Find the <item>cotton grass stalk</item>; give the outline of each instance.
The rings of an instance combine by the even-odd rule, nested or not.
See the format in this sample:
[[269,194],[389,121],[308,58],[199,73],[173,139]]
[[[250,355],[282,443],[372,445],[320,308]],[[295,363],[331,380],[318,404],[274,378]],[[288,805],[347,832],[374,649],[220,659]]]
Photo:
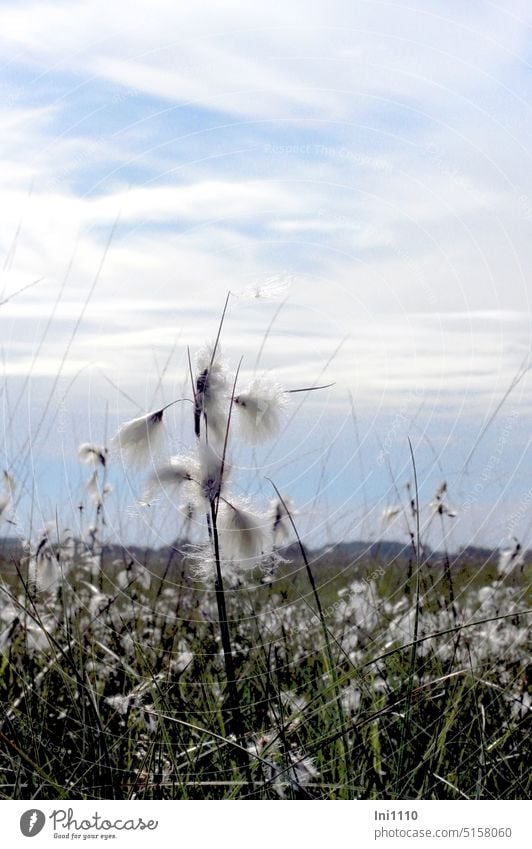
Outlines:
[[112,485],[108,483],[104,484],[101,488],[97,470],[95,470],[86,485],[89,495],[94,504],[97,508],[101,508],[103,504],[105,496],[109,494],[113,491]]
[[6,515],[11,502],[10,496],[6,494],[0,494],[0,521],[6,518]]
[[288,497],[283,497],[283,499],[273,499],[270,503],[269,517],[274,540],[277,544],[288,539],[292,530],[292,526],[289,517],[297,515],[293,505],[292,499]]
[[13,496],[15,492],[16,486],[14,479],[7,471],[3,471],[3,478],[6,492],[0,495],[0,522],[4,519],[9,522],[11,521],[7,517],[7,512],[11,505]]

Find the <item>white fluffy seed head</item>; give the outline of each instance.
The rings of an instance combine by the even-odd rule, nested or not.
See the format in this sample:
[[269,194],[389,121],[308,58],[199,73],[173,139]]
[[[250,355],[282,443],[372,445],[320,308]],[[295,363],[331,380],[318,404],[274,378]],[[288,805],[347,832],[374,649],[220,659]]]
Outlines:
[[141,586],[146,590],[149,590],[151,583],[151,574],[148,569],[135,561],[132,561],[127,568],[122,570],[117,574],[116,581],[118,586],[123,590],[132,584],[137,584]]
[[37,551],[36,555],[30,558],[28,566],[28,580],[30,584],[34,585],[38,592],[47,592],[51,591],[58,586],[62,576],[59,562],[55,553],[51,548],[47,547]]
[[383,510],[382,515],[382,522],[385,528],[390,524],[401,514],[402,510],[401,506],[388,506]]
[[272,552],[272,541],[269,524],[265,524],[264,516],[259,515],[251,510],[245,503],[232,500],[230,504],[221,502],[218,514],[218,527],[220,535],[221,555],[223,559],[247,567],[253,567]]
[[276,301],[286,297],[294,280],[293,276],[285,273],[281,273],[261,280],[257,279],[247,287],[241,291],[236,293],[236,296],[244,300],[259,300]]
[[213,358],[214,345],[210,344],[200,350],[196,357],[195,402],[195,416],[206,421],[207,431],[210,438],[222,439],[225,435],[227,420],[227,377],[219,345]]
[[120,694],[106,697],[104,701],[114,710],[120,715],[122,716],[126,715],[132,706],[136,706],[138,699],[134,694],[124,695]]
[[165,490],[171,492],[180,489],[184,483],[192,481],[197,476],[197,467],[193,460],[188,457],[174,456],[167,463],[157,467],[148,479],[146,491],[141,503],[147,504],[151,503],[159,489]]
[[163,445],[165,437],[165,430],[163,420],[164,410],[159,410],[126,422],[122,425],[112,441],[112,445],[119,453],[125,465],[136,466],[145,465],[151,461]]
[[243,440],[249,443],[257,444],[273,438],[278,435],[281,425],[281,414],[286,402],[286,396],[282,388],[276,383],[264,377],[260,377],[253,380],[247,389],[234,397],[234,403],[239,412],[240,430]]
[[522,546],[516,538],[512,539],[499,550],[498,573],[501,576],[506,576],[519,569],[524,563],[524,558]]
[[205,499],[210,503],[214,503],[222,492],[230,470],[227,462],[223,462],[221,450],[217,450],[212,444],[202,441],[199,445],[198,449],[199,457],[199,475],[198,479],[200,496]]
[[97,444],[88,442],[80,444],[78,451],[78,456],[81,462],[95,466],[101,465],[105,466],[106,464],[107,448]]

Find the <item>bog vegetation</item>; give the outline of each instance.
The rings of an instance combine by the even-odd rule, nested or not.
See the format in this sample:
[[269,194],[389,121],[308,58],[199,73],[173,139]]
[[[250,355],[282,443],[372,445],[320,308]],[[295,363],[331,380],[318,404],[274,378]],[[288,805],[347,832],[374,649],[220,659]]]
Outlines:
[[[403,550],[341,546],[310,552],[299,534],[297,504],[264,475],[261,497],[249,497],[240,481],[234,446],[255,444],[278,439],[293,393],[335,392],[330,385],[283,387],[263,374],[245,384],[225,367],[222,353],[224,312],[214,340],[189,358],[189,395],[123,424],[109,446],[83,442],[78,458],[87,468],[83,536],[75,535],[56,519],[3,560],[0,602],[0,793],[3,798],[236,799],[383,799],[528,798],[529,784],[530,649],[528,623],[530,567],[518,544],[483,563],[431,552],[424,545],[413,452],[410,497],[389,509],[386,520],[400,515],[407,533]],[[155,510],[161,497],[175,504],[176,543],[157,552],[105,546],[105,502],[114,495],[107,481],[110,465],[145,469],[145,488],[138,495],[139,510]],[[189,427],[189,449],[180,456],[165,457],[166,409],[174,404]],[[453,521],[444,483],[427,510],[440,523]],[[17,483],[6,473],[0,511],[7,518]]]

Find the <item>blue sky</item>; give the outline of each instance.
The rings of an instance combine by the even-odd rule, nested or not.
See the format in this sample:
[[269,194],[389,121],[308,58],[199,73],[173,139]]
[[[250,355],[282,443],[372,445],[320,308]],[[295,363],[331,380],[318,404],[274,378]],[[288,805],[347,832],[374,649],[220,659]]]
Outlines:
[[[172,397],[186,376],[186,344],[197,347],[213,335],[226,292],[284,280],[286,299],[264,348],[262,364],[288,386],[304,385],[323,373],[337,384],[326,396],[311,395],[285,431],[274,472],[301,504],[301,520],[324,535],[378,535],[381,512],[410,478],[408,435],[415,446],[423,497],[427,500],[444,477],[458,511],[485,475],[474,502],[457,516],[451,542],[500,542],[510,531],[528,534],[530,378],[525,375],[485,434],[465,471],[465,459],[530,353],[530,270],[532,255],[531,82],[530,67],[532,13],[527,3],[381,2],[204,3],[194,8],[161,0],[141,4],[90,2],[0,3],[1,115],[4,131],[0,139],[2,290],[5,299],[36,279],[39,283],[2,304],[3,463],[21,481],[17,515],[22,526],[33,501],[35,525],[79,500],[85,473],[75,462],[75,446],[89,437],[101,441],[120,421]],[[243,355],[243,380],[253,371],[256,351],[280,303],[233,301],[224,333],[224,349],[233,364]],[[134,499],[134,492],[116,479],[123,505]],[[294,456],[302,443],[317,461],[310,463]],[[385,464],[377,460],[383,442],[388,445]],[[101,270],[105,246],[114,226],[114,235]],[[116,533],[136,534],[131,524]]]

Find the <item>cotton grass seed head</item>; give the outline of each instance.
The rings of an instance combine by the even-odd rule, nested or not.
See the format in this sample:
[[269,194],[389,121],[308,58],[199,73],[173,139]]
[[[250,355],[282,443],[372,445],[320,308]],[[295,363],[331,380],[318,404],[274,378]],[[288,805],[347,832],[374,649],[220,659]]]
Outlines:
[[104,699],[106,704],[107,704],[121,716],[125,716],[129,712],[130,708],[136,706],[139,701],[137,696],[133,694],[126,695],[119,694],[115,695],[109,696]]
[[233,500],[229,503],[221,503],[218,513],[218,525],[223,559],[248,567],[253,567],[271,552],[272,546],[272,539],[269,530],[269,524],[265,524],[264,517],[252,511],[246,503]]
[[229,473],[229,468],[227,463],[223,461],[222,452],[206,441],[202,441],[199,446],[198,450],[199,458],[199,495],[210,503],[216,502],[222,492]]
[[498,574],[501,576],[506,576],[522,567],[524,563],[524,553],[520,542],[514,537],[499,549]]
[[255,300],[278,301],[287,296],[294,281],[294,276],[285,273],[281,273],[261,280],[258,279],[254,281],[247,287],[241,291],[235,293],[236,297],[245,300]]
[[281,414],[286,402],[286,397],[281,387],[276,383],[264,377],[260,377],[253,380],[247,389],[234,397],[234,403],[239,412],[240,432],[244,441],[253,444],[258,444],[273,438],[278,435],[281,425]]
[[117,450],[125,464],[134,467],[148,464],[162,447],[165,437],[165,430],[163,422],[164,410],[159,410],[126,422],[122,425],[112,441],[113,448]]
[[199,435],[201,417],[206,422],[207,432],[210,438],[222,439],[225,434],[226,426],[228,385],[226,373],[219,346],[214,350],[214,345],[209,344],[200,350],[196,357],[195,400],[195,423],[196,435]]
[[395,506],[389,506],[384,509],[382,513],[382,522],[384,527],[388,527],[402,512],[402,507],[393,505]]
[[434,514],[438,514],[442,516],[447,516],[454,519],[457,515],[457,511],[449,506],[446,501],[446,495],[448,490],[447,483],[444,481],[438,488],[435,494],[434,500],[430,502],[429,508],[430,507]]
[[197,465],[190,457],[175,456],[170,458],[169,462],[158,467],[154,471],[150,476],[147,484],[146,491],[141,503],[146,505],[152,502],[158,490],[164,490],[171,493],[180,489],[184,483],[192,481],[197,475]]
[[101,465],[105,467],[106,465],[107,448],[93,443],[86,442],[80,445],[78,451],[78,456],[81,462],[95,466]]

